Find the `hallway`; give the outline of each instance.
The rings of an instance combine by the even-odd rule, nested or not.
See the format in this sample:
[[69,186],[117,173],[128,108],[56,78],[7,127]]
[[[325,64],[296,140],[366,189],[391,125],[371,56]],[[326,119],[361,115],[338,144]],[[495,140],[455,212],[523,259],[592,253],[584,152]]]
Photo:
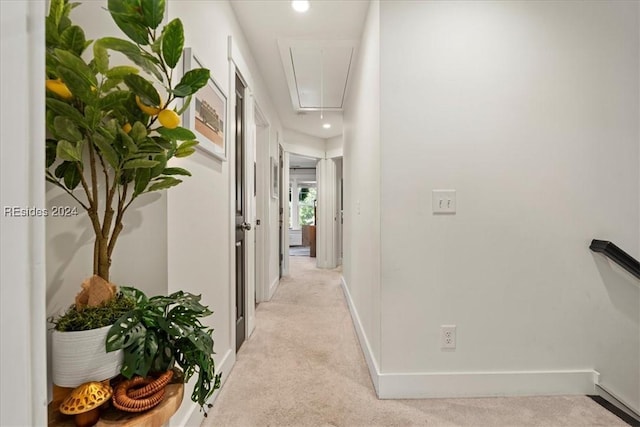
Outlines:
[[315,258],[291,257],[291,276],[282,279],[278,290],[271,301],[260,304],[256,311],[256,331],[240,350],[235,366],[202,427],[227,426],[404,426],[412,425],[463,426],[626,426],[623,422],[586,397],[577,396],[561,397],[398,400],[377,400],[364,359],[360,350],[340,284],[340,270],[320,270],[315,267]]

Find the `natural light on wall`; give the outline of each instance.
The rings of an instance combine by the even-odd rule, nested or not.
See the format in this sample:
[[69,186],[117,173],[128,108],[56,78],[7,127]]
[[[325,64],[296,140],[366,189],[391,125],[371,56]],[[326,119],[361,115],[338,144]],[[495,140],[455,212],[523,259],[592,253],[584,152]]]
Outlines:
[[291,5],[294,10],[298,12],[303,13],[309,10],[310,6],[310,5],[309,1],[305,0],[295,0],[291,2]]

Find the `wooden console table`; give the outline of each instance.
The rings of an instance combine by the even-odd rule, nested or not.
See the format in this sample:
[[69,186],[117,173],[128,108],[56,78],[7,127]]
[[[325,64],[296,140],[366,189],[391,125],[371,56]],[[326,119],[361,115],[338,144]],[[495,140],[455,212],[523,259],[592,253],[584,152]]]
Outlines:
[[[110,426],[131,427],[161,427],[173,416],[180,406],[182,402],[184,391],[184,384],[180,383],[167,385],[164,399],[159,405],[147,411],[140,413],[128,413],[119,411],[111,406],[102,409],[99,421],[95,426],[104,427]],[[53,400],[48,406],[48,427],[75,427],[74,416],[65,415],[59,412],[59,407],[62,400],[74,389],[60,387],[53,385]]]

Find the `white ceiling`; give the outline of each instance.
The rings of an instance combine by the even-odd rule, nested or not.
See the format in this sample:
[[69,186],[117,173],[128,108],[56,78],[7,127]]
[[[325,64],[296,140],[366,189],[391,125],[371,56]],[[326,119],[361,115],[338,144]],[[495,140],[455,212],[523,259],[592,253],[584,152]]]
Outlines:
[[[232,0],[231,5],[244,32],[255,60],[269,90],[276,109],[284,127],[310,135],[322,138],[329,138],[342,134],[342,111],[323,111],[324,120],[320,120],[320,111],[296,111],[293,105],[278,43],[293,46],[308,43],[339,46],[347,41],[360,40],[363,25],[369,2],[364,0],[311,0],[311,8],[305,13],[295,12],[291,7],[291,2],[287,0]],[[338,64],[324,74],[325,97],[332,102],[341,97],[338,88],[343,87],[343,95],[347,70],[344,65],[348,54],[344,52],[328,54],[338,56],[328,62]],[[311,84],[308,102],[317,102],[318,91],[313,88],[312,80],[319,81],[317,68],[318,62],[317,52],[310,55],[300,51],[296,60],[296,67],[305,68],[306,84]],[[355,63],[358,49],[350,60],[352,68]],[[331,123],[331,129],[323,129],[322,123]]]

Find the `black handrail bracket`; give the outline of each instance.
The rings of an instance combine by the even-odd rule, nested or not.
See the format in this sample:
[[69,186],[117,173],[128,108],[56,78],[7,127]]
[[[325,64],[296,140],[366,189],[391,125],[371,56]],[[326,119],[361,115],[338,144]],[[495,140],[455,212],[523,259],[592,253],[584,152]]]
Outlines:
[[602,253],[618,264],[637,278],[640,279],[640,262],[611,242],[609,241],[598,240],[594,239],[591,243],[590,248],[593,251]]

